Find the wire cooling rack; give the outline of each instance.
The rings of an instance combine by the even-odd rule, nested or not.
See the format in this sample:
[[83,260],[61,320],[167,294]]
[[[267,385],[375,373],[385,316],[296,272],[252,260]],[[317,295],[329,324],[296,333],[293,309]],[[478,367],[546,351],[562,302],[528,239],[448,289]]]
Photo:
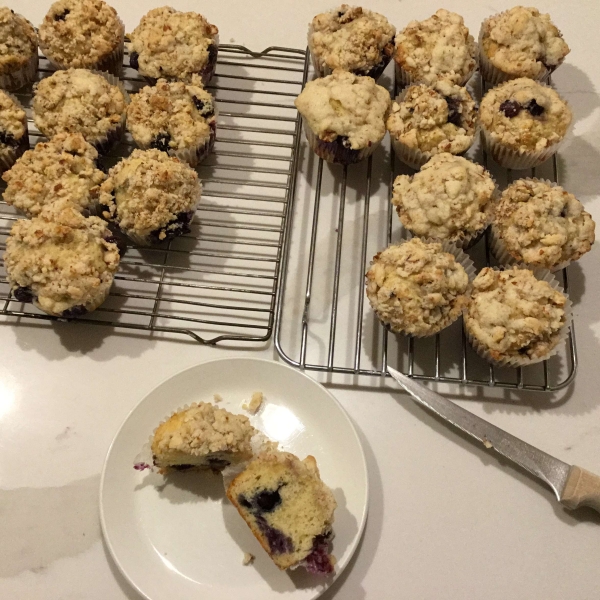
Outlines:
[[[273,327],[276,291],[280,274],[282,241],[287,224],[297,170],[297,140],[300,130],[299,119],[293,103],[306,78],[305,51],[274,47],[256,53],[240,46],[220,45],[216,74],[208,88],[215,95],[219,109],[215,151],[198,169],[203,185],[203,197],[190,234],[153,248],[129,247],[123,258],[110,297],[97,311],[73,321],[125,329],[188,335],[200,343],[214,344],[228,340],[239,342],[264,342],[270,338]],[[3,269],[0,273],[0,314],[10,323],[58,320],[12,298]],[[0,248],[4,251],[6,238],[14,220],[20,218],[10,206],[0,203]],[[132,139],[128,136],[102,161],[107,168],[134,150]],[[31,145],[42,139],[31,118],[31,89],[16,94],[27,109]],[[125,67],[122,79],[128,91],[135,92],[146,84],[136,71]],[[39,77],[52,73],[46,60],[41,58]]]
[[[396,161],[387,139],[367,161],[347,167],[325,163],[307,149],[297,166],[301,171],[295,198],[293,220],[285,233],[283,257],[284,273],[279,289],[275,341],[278,352],[286,362],[302,369],[359,376],[385,376],[389,365],[414,378],[428,381],[540,391],[556,391],[569,385],[575,376],[577,365],[575,334],[571,327],[565,350],[541,364],[515,369],[494,367],[476,355],[467,342],[460,321],[435,336],[420,339],[389,333],[378,321],[365,298],[364,275],[373,256],[392,242],[408,238],[389,200],[393,181],[398,174],[415,172]],[[557,157],[536,169],[516,172],[498,167],[476,146],[468,155],[488,168],[502,189],[516,178],[533,176],[559,181]],[[468,251],[478,269],[494,263],[489,248],[489,239],[485,237]],[[482,96],[482,84],[478,79],[471,90],[475,97]],[[568,291],[567,269],[556,275]],[[393,89],[393,80],[385,75],[378,83]],[[371,385],[373,380],[363,379],[352,383]],[[297,145],[307,144],[298,138]]]

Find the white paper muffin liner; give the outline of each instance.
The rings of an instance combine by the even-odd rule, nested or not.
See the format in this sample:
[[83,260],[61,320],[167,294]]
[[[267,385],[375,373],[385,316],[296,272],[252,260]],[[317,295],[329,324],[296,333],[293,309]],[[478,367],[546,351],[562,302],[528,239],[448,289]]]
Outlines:
[[39,61],[39,56],[36,48],[29,60],[23,67],[11,73],[0,74],[0,88],[9,91],[15,91],[34,81],[37,76]]
[[524,74],[514,75],[504,72],[494,65],[484,51],[482,42],[484,31],[484,25],[490,19],[485,19],[480,30],[478,42],[479,52],[479,67],[482,78],[488,83],[494,86],[509,80],[522,77],[526,77],[544,83],[552,72],[549,68],[544,67],[537,76],[533,77],[529,74]]
[[95,63],[82,67],[75,67],[69,64],[60,62],[53,57],[51,50],[40,41],[40,47],[45,56],[53,68],[57,70],[65,70],[71,68],[84,68],[95,71],[107,72],[119,78],[122,73],[124,50],[124,38],[125,26],[122,20],[118,17],[118,22],[120,26],[120,40],[119,44],[109,55],[105,56]]
[[303,123],[303,130],[311,148],[320,158],[330,163],[347,165],[359,162],[371,155],[381,143],[380,140],[363,149],[358,149],[346,148],[338,138],[331,142],[327,142],[320,139],[311,129],[306,118],[302,117]]
[[[394,59],[395,68],[396,88],[399,90],[407,87],[413,84],[421,83],[430,84],[431,82],[419,77],[414,77],[413,74],[406,70]],[[478,50],[477,48],[475,58],[475,64],[472,68],[457,84],[462,87],[466,86],[466,85],[478,69]]]
[[[552,266],[547,266],[541,267],[537,265],[531,265],[512,256],[508,250],[503,240],[499,230],[495,223],[492,223],[491,229],[490,248],[494,256],[499,263],[503,265],[513,265],[521,263],[531,269],[538,268],[544,268],[554,273],[567,267],[573,261],[571,259]],[[549,180],[537,178],[520,178],[524,181],[541,182],[553,187],[558,187],[558,183]]]
[[[149,234],[143,235],[136,233],[135,231],[121,228],[118,219],[118,211],[117,214],[117,219],[113,222],[119,227],[121,232],[133,242],[134,244],[147,247],[162,244],[184,234],[184,232],[178,233],[163,240],[158,240]],[[186,212],[191,213],[191,217],[187,224],[190,227],[196,215],[196,211],[201,199],[201,184],[198,183],[200,190],[195,201],[191,204]],[[164,223],[163,227],[165,227],[170,223]]]
[[[465,271],[468,277],[469,283],[468,287],[464,295],[468,297],[470,295],[472,282],[476,274],[476,269],[474,264],[470,257],[457,246],[447,241],[443,241],[426,238],[421,238],[424,243],[439,243],[442,247],[442,251],[452,254]],[[428,337],[436,334],[445,329],[455,322],[462,316],[462,312],[459,312],[455,315],[448,314],[446,318],[438,323],[426,333],[419,334],[411,333],[401,329],[392,329],[389,324],[382,321],[383,326],[393,333],[405,335],[410,337],[419,338]],[[406,243],[411,240],[403,240],[401,244]],[[377,316],[377,312],[374,311]]]
[[[25,133],[19,141],[19,145],[13,148],[8,146],[7,145],[4,151],[0,153],[0,174],[10,169],[15,163],[30,147],[28,128],[26,118],[25,125]],[[25,111],[24,107],[18,99],[12,94],[5,91],[6,95],[20,108]]]
[[[529,270],[532,272],[537,279],[547,282],[554,289],[565,295],[566,301],[564,308],[565,316],[565,322],[560,331],[556,333],[556,343],[552,349],[543,356],[532,358],[525,356],[511,356],[499,360],[492,357],[487,347],[472,335],[468,327],[468,323],[466,318],[463,319],[465,334],[470,343],[479,356],[492,364],[503,367],[520,367],[532,365],[544,361],[558,353],[564,345],[569,332],[572,319],[572,304],[568,295],[553,274],[548,269],[532,269],[522,264],[516,264],[511,266],[514,266]],[[502,268],[494,267],[493,270],[502,270]]]

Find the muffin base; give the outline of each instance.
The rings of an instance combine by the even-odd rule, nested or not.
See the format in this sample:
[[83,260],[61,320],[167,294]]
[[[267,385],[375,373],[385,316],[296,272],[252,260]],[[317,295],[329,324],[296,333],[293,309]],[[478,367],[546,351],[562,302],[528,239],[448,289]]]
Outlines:
[[[534,358],[523,356],[510,356],[500,359],[496,359],[492,357],[488,349],[475,338],[468,329],[466,318],[464,321],[464,330],[467,338],[471,345],[478,355],[494,365],[504,367],[521,367],[539,363],[544,361],[558,353],[563,346],[570,329],[572,318],[572,304],[568,295],[551,272],[545,269],[531,269],[525,265],[516,263],[514,266],[519,266],[531,270],[537,279],[548,282],[552,288],[562,293],[566,298],[566,302],[564,307],[565,317],[565,322],[560,331],[555,334],[556,344],[546,355]],[[501,268],[494,267],[495,270],[501,270]]]
[[337,164],[348,165],[358,163],[372,154],[376,149],[380,145],[381,141],[374,143],[370,146],[363,149],[357,149],[347,148],[343,143],[339,137],[335,140],[331,142],[327,142],[320,139],[311,129],[307,121],[303,117],[303,128],[307,139],[312,150],[321,158],[327,162]]
[[[467,296],[470,294],[471,284],[476,274],[476,269],[474,264],[470,257],[457,246],[446,241],[435,240],[428,238],[420,238],[426,243],[441,243],[443,251],[452,254],[465,271],[468,277],[469,285],[464,295]],[[417,334],[408,332],[402,329],[395,329],[380,319],[381,324],[389,331],[396,334],[402,334],[409,337],[418,338],[428,337],[436,334],[445,329],[458,320],[462,315],[464,310],[455,315],[449,315],[426,333]],[[377,317],[379,318],[377,312],[373,309]],[[409,240],[405,240],[404,243]]]
[[0,74],[0,88],[9,91],[15,91],[36,80],[39,63],[39,56],[36,49],[35,53],[31,57],[27,63],[21,69],[9,74]]

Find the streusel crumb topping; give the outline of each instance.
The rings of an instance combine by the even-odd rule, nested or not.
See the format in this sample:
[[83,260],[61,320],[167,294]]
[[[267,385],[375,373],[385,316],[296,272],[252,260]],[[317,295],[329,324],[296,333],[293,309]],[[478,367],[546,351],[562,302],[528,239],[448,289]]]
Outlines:
[[413,21],[397,35],[395,61],[412,76],[413,81],[422,81],[430,83],[443,78],[460,85],[475,68],[477,51],[475,42],[461,16],[441,8],[431,17],[423,21]]
[[514,267],[504,271],[485,267],[473,281],[472,299],[465,317],[465,324],[469,333],[487,349],[495,361],[516,356],[535,358],[548,354],[558,343],[560,330],[564,327],[566,298],[562,293],[552,288],[549,283],[537,279],[531,270]]
[[533,179],[522,179],[514,182],[503,193],[496,210],[495,225],[507,250],[517,261],[538,267],[553,268],[567,261],[576,260],[590,250],[595,238],[595,224],[590,214],[586,212],[580,201],[561,187],[544,181]]
[[7,203],[14,206],[29,216],[35,216],[47,205],[62,199],[68,200],[81,209],[90,208],[97,200],[100,190],[99,186],[105,179],[104,173],[97,168],[96,161],[99,153],[79,134],[67,134],[63,133],[56,136],[47,142],[38,143],[34,149],[26,151],[11,169],[3,174],[2,178],[8,184],[3,196]]
[[37,35],[33,26],[28,20],[6,7],[0,7],[0,74],[12,73],[26,65],[33,54],[37,52]]
[[393,103],[390,115],[387,120],[387,128],[392,136],[409,147],[433,154],[444,152],[459,154],[467,150],[473,142],[476,128],[477,110],[476,104],[466,89],[441,79],[430,86],[422,84],[410,86],[401,100]]
[[396,178],[393,188],[392,202],[397,208],[400,219],[405,227],[417,236],[454,240],[459,238],[464,234],[471,234],[480,231],[488,225],[493,210],[493,198],[496,188],[495,184],[489,173],[480,165],[448,153],[442,153],[433,157],[413,176],[401,175]]
[[123,92],[118,86],[112,85],[101,75],[84,69],[57,70],[52,76],[43,79],[36,85],[33,103],[34,120],[37,126],[48,138],[60,133],[79,133],[92,143],[106,137],[111,132],[121,123],[126,109],[126,100]]
[[139,93],[133,96],[127,110],[127,127],[137,142],[148,147],[158,134],[168,134],[170,148],[181,149],[197,146],[208,140],[211,134],[211,124],[216,122],[214,100],[211,94],[204,89],[199,76],[193,76],[191,84],[160,79],[155,86],[144,87]]
[[469,288],[468,275],[452,254],[443,251],[441,243],[425,243],[417,237],[407,242],[390,246],[375,256],[367,273],[366,293],[371,305],[379,318],[394,331],[417,335],[428,335],[440,330],[458,317],[468,302],[467,292]]
[[548,15],[539,12],[536,8],[517,6],[509,10],[490,17],[483,23],[481,38],[482,50],[495,67],[508,74],[536,78],[547,69],[552,70],[561,63],[570,50]]
[[199,456],[219,452],[240,452],[252,454],[250,441],[256,431],[251,425],[247,417],[243,415],[236,415],[209,403],[201,402],[176,413],[158,427],[154,434],[152,445],[152,451],[155,456],[173,450]]
[[390,56],[393,51],[393,41],[396,30],[383,15],[358,7],[351,7],[344,4],[338,8],[315,16],[310,26],[308,40],[310,50],[321,65],[332,70],[339,69],[366,72],[381,62],[383,53]]
[[518,78],[504,83],[488,91],[482,99],[480,110],[481,122],[493,140],[520,152],[543,150],[561,141],[566,134],[572,119],[572,112],[567,104],[554,89],[527,78]]
[[[15,140],[20,140],[27,131],[27,115],[23,108],[17,103],[13,97],[0,89],[0,133],[9,134]],[[0,141],[0,149],[4,143]]]
[[214,44],[219,29],[210,23],[200,14],[192,12],[180,12],[168,6],[150,10],[141,20],[139,24],[128,37],[131,41],[127,44],[129,51],[137,53],[140,72],[147,76],[157,79],[162,77],[175,78],[190,82],[192,75],[199,73],[209,63],[209,47]]
[[187,165],[159,150],[142,150],[138,149],[111,169],[108,177],[101,187],[100,204],[106,208],[103,217],[111,219],[117,219],[120,227],[126,231],[130,231],[140,236],[145,236],[169,223],[181,213],[193,209],[199,200],[201,192],[201,185],[196,171]]
[[386,89],[377,85],[371,77],[359,76],[345,71],[337,70],[331,75],[309,82],[294,103],[309,125],[310,129],[324,141],[333,141],[339,136],[347,137],[352,149],[362,149],[380,141],[385,135],[385,119],[391,104],[390,96]]
[[39,29],[40,43],[42,49],[50,58],[63,65],[75,68],[91,67],[108,57],[122,46],[124,37],[124,26],[114,9],[102,0],[59,0],[52,4]]
[[96,217],[84,218],[68,201],[62,200],[44,208],[37,218],[19,220],[14,224],[7,240],[4,261],[10,283],[14,286],[31,288],[40,307],[51,314],[59,314],[75,305],[93,305],[97,296],[104,297],[104,291],[112,285],[113,276],[119,265],[120,257],[116,244],[105,240],[110,234],[104,221]]

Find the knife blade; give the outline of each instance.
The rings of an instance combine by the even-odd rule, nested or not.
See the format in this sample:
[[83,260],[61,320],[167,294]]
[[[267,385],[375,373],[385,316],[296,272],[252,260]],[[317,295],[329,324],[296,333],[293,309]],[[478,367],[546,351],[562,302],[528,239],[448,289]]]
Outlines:
[[418,403],[482,443],[487,449],[492,449],[527,470],[548,485],[554,492],[558,500],[568,508],[574,509],[580,506],[588,506],[600,512],[600,477],[577,466],[572,466],[548,454],[499,428],[431,390],[405,375],[388,366],[388,371],[395,381]]

